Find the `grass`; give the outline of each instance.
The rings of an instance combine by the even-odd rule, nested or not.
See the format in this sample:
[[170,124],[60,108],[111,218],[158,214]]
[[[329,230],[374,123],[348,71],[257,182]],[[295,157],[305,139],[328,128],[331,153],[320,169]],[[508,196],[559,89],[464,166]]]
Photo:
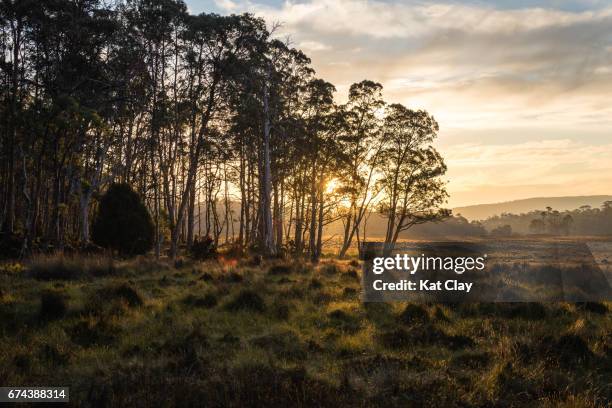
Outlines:
[[454,304],[360,303],[360,268],[358,262],[327,259],[320,266],[253,259],[242,262],[184,262],[177,266],[148,260],[112,261],[107,259],[49,258],[0,270],[0,377],[4,386],[70,385],[71,405],[88,407],[121,406],[208,406],[548,406],[585,407],[606,406],[612,399],[612,312],[610,303],[582,304],[558,303],[534,304]]

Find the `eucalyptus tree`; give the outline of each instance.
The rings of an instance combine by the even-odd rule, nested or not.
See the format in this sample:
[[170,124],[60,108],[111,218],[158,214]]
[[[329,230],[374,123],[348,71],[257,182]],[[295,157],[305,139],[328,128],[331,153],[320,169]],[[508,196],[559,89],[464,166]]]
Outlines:
[[450,211],[441,207],[445,203],[447,196],[444,180],[440,177],[445,174],[447,168],[441,156],[431,144],[437,135],[439,127],[434,118],[425,111],[409,109],[400,104],[392,104],[386,108],[382,132],[383,145],[377,158],[376,168],[382,176],[377,182],[384,192],[379,203],[379,211],[388,219],[385,240],[385,248],[388,252],[395,244],[400,233],[417,224],[438,220],[450,215]]
[[346,128],[340,140],[342,144],[342,149],[347,156],[347,163],[341,174],[341,191],[346,195],[348,204],[344,210],[342,219],[344,228],[343,242],[338,256],[343,257],[351,246],[356,234],[369,211],[370,207],[378,192],[375,188],[375,165],[381,150],[383,141],[381,137],[381,122],[382,110],[385,104],[382,97],[382,85],[373,81],[366,80],[350,85],[348,103],[345,106]]
[[[23,213],[24,247],[40,219],[47,224],[42,227],[59,247],[63,246],[66,233],[79,236],[85,243],[88,239],[90,189],[91,181],[100,173],[103,160],[100,153],[106,144],[106,124],[113,120],[107,115],[110,111],[109,85],[105,57],[112,31],[115,26],[112,13],[99,1],[91,0],[77,3],[66,1],[49,2],[30,9],[24,22],[26,28],[24,38],[26,45],[22,53],[28,62],[20,79],[27,87],[22,94],[24,104],[20,120],[23,131],[21,139],[21,182],[25,205]],[[41,203],[45,212],[39,217]],[[74,217],[67,216],[72,210],[76,213]],[[35,177],[29,172],[35,167]],[[77,204],[72,197],[80,197]]]
[[[164,197],[165,207],[173,237],[178,229],[176,220],[177,216],[173,196],[175,192],[170,184],[170,179],[175,177],[177,154],[180,144],[176,132],[171,137],[163,138],[172,130],[171,105],[177,103],[176,87],[172,87],[172,81],[177,79],[176,65],[173,66],[173,58],[179,53],[177,38],[185,23],[186,15],[186,6],[182,1],[172,0],[128,0],[123,12],[126,17],[131,33],[142,53],[142,62],[145,69],[144,83],[145,87],[146,131],[145,157],[142,162],[144,179],[143,181],[144,193],[152,203],[155,228],[155,254],[159,258],[161,249],[160,221],[162,195]],[[153,175],[159,170],[161,177]]]
[[220,16],[209,14],[202,14],[189,18],[186,34],[188,93],[187,99],[190,113],[187,128],[189,150],[187,154],[184,188],[178,197],[176,219],[171,228],[171,255],[176,257],[181,226],[183,222],[190,195],[195,188],[198,167],[206,144],[207,137],[213,133],[218,114],[223,112],[224,105],[221,98],[229,92],[230,85],[241,72],[236,70],[242,61],[249,61],[261,51],[260,44],[268,37],[264,22],[249,15],[235,16]]
[[327,183],[333,176],[343,155],[338,143],[337,137],[342,128],[340,121],[344,118],[338,111],[333,98],[335,88],[331,83],[315,78],[308,83],[305,96],[305,106],[307,111],[306,120],[306,133],[308,140],[306,155],[309,166],[309,199],[310,203],[309,252],[311,261],[318,261],[321,254],[325,207],[325,191]]

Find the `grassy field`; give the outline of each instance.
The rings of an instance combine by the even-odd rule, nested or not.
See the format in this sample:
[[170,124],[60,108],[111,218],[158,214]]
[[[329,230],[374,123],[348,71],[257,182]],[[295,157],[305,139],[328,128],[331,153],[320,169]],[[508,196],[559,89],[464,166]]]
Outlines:
[[69,386],[72,406],[238,406],[557,406],[578,407],[609,406],[612,396],[612,304],[601,303],[443,304],[367,303],[360,302],[360,263],[327,259],[317,266],[288,260],[262,261],[257,258],[204,263],[185,261],[172,264],[142,258],[129,261],[115,261],[103,258],[37,258],[24,265],[7,263],[0,267],[0,386]]

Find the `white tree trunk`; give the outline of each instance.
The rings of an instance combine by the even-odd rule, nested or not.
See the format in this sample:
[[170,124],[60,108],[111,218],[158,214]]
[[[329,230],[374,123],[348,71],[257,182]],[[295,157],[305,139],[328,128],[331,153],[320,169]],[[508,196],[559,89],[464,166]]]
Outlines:
[[262,214],[263,218],[263,247],[266,255],[275,255],[275,249],[273,239],[271,204],[271,176],[270,153],[270,136],[271,130],[270,119],[269,96],[269,91],[267,83],[264,86],[263,102],[264,106],[264,127],[263,154],[264,164],[263,168],[264,172],[263,177],[263,194],[261,206],[263,210]]

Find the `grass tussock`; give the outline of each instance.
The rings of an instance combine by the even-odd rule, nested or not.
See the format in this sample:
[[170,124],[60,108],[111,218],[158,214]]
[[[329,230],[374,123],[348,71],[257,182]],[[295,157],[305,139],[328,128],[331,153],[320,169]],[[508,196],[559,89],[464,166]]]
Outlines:
[[39,316],[42,320],[46,320],[59,319],[65,316],[68,310],[68,297],[60,291],[52,290],[48,290],[41,293]]
[[29,263],[25,272],[0,274],[0,377],[13,384],[43,383],[71,385],[71,399],[83,406],[198,406],[205,402],[207,406],[450,406],[606,406],[611,394],[607,374],[612,363],[612,323],[609,318],[609,303],[482,304],[360,303],[359,264],[330,259],[319,265],[283,260],[189,262],[179,267],[146,259],[113,262],[115,272],[93,276],[94,260],[55,258],[33,273]]
[[118,271],[115,262],[112,258],[100,257],[73,257],[58,255],[52,256],[41,256],[33,259],[28,269],[30,276],[39,280],[75,280],[90,277],[95,277],[114,276]]
[[239,292],[231,301],[226,304],[226,309],[232,311],[243,311],[264,312],[266,309],[266,305],[262,297],[257,293],[252,290],[245,289]]

